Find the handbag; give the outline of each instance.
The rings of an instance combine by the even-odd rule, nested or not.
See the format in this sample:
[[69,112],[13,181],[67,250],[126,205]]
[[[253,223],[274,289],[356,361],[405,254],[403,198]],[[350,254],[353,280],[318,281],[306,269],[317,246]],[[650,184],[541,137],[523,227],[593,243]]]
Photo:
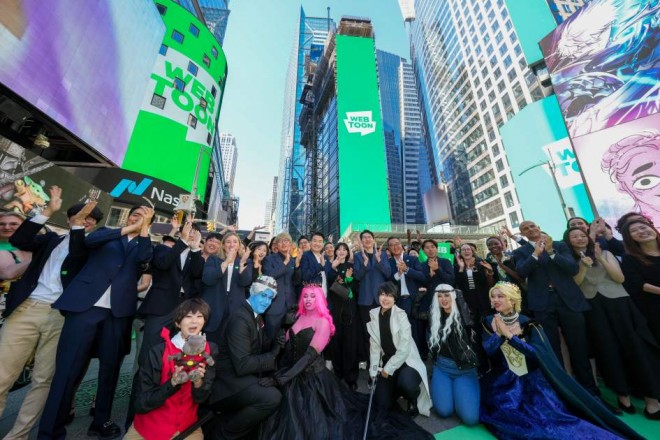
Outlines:
[[339,283],[336,279],[331,286],[329,291],[337,295],[344,300],[350,299],[349,298],[350,289],[344,284],[340,283]]

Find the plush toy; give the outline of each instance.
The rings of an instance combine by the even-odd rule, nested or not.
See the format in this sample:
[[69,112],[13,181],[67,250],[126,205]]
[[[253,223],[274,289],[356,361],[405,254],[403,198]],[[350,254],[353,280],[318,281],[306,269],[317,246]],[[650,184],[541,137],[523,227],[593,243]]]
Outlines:
[[210,366],[214,366],[215,362],[210,354],[205,351],[206,343],[206,337],[203,335],[190,335],[182,348],[182,352],[175,355],[170,355],[168,360],[174,360],[176,366],[181,366],[184,368],[173,375],[173,382],[176,384],[182,384],[189,380],[195,382],[201,378],[201,374],[197,367],[201,363]]

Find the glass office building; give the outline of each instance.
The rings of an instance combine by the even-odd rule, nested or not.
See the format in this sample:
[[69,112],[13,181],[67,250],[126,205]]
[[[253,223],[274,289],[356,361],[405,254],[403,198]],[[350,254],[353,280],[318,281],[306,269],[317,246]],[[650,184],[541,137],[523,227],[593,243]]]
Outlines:
[[292,49],[285,85],[279,176],[278,200],[275,208],[276,226],[276,232],[287,231],[295,238],[306,232],[306,218],[304,198],[305,192],[305,173],[306,153],[300,142],[300,127],[299,120],[303,105],[298,101],[306,81],[305,71],[305,59],[317,60],[322,56],[324,44],[330,31],[334,31],[335,25],[331,19],[318,17],[307,17],[301,7],[297,31]]
[[543,98],[543,93],[536,77],[526,64],[516,33],[510,20],[504,0],[420,0],[415,3],[415,18],[411,25],[411,50],[420,92],[425,129],[433,146],[438,180],[448,184],[453,220],[456,224],[505,225],[517,227],[521,219],[520,207],[499,133],[499,129],[508,119],[530,103]]

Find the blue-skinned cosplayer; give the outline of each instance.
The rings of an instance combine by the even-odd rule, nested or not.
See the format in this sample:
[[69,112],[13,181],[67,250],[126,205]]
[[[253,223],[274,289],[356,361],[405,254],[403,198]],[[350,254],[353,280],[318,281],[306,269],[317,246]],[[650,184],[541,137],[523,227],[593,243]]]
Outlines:
[[251,285],[249,297],[242,306],[233,312],[223,323],[216,367],[217,374],[209,402],[214,410],[222,412],[220,418],[207,435],[214,439],[236,439],[246,437],[277,409],[281,399],[281,393],[277,388],[258,385],[259,375],[275,370],[277,357],[285,341],[283,334],[270,351],[262,352],[264,327],[262,315],[270,306],[277,293],[277,283],[273,277],[262,275]]
[[493,367],[481,380],[481,397],[480,420],[498,439],[593,439],[606,440],[623,438],[636,439],[643,438],[613,414],[597,399],[565,372],[555,355],[542,328],[527,317],[519,314],[521,300],[520,289],[512,283],[499,282],[490,290],[490,299],[496,313],[485,318],[483,325],[483,345]]

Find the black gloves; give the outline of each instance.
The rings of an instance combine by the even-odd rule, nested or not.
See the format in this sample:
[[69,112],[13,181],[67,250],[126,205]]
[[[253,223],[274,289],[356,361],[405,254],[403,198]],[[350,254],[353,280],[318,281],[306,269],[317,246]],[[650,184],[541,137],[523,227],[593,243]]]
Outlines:
[[281,329],[278,334],[273,347],[271,351],[274,357],[277,357],[284,346],[285,346],[286,342],[286,334],[285,330]]
[[319,354],[313,347],[309,347],[305,353],[294,365],[287,369],[278,371],[274,377],[275,382],[280,386],[283,386],[299,374],[303,372],[306,368],[314,362],[319,355]]

